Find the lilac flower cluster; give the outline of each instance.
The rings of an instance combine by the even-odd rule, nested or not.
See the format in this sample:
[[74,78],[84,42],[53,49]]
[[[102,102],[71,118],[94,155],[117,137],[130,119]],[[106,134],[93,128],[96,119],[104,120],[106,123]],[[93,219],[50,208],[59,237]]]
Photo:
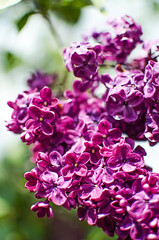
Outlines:
[[[98,43],[94,44],[89,42],[73,43],[70,47],[64,50],[64,58],[66,66],[69,71],[73,71],[75,76],[79,78],[74,81],[75,88],[79,91],[84,92],[89,89],[96,97],[96,89],[100,89],[100,84],[103,83],[105,91],[101,98],[105,103],[105,111],[110,122],[112,123],[113,127],[117,127],[134,139],[140,140],[148,139],[151,145],[156,144],[159,140],[159,131],[158,110],[159,106],[158,87],[158,78],[159,70],[157,60],[157,55],[159,47],[155,46],[156,51],[152,52],[152,46],[158,43],[158,41],[149,42],[149,44],[141,40],[142,31],[141,26],[136,23],[131,17],[127,16],[122,18],[109,21],[106,24],[112,26],[116,35],[113,37],[111,32],[102,33],[93,32],[92,35]],[[142,45],[147,53],[144,58],[138,58],[126,61],[131,52],[136,46],[138,44]],[[112,77],[107,73],[100,74],[100,69],[103,64],[112,63],[112,61],[117,63],[116,68],[116,76]],[[122,53],[117,56],[118,52]],[[123,66],[119,64],[123,62]],[[86,40],[90,39],[87,36]],[[109,52],[114,49],[111,53]]]
[[150,60],[145,69],[144,73],[140,70],[132,70],[121,72],[117,72],[117,76],[113,79],[107,74],[101,75],[101,82],[105,85],[106,89],[104,96],[103,96],[106,102],[106,110],[109,115],[112,116],[114,126],[117,126],[122,129],[123,132],[125,132],[134,139],[148,139],[151,145],[153,145],[159,141],[159,123],[158,119],[159,115],[159,98],[158,79],[159,73],[158,62]]
[[119,63],[124,63],[132,51],[136,46],[138,44],[142,43],[141,37],[142,33],[142,31],[141,26],[136,23],[131,17],[126,15],[126,16],[120,18],[112,19],[108,20],[106,24],[107,27],[111,28],[111,30],[104,32],[106,31],[98,32],[94,31],[89,35],[91,36],[85,36],[85,40],[90,38],[91,37],[96,41],[101,44],[101,48],[102,52],[100,55],[101,55],[101,59],[108,61],[115,61]]
[[[28,145],[32,144],[32,159],[35,164],[35,168],[25,174],[26,182],[26,187],[30,192],[34,192],[37,199],[43,199],[32,206],[31,210],[37,212],[37,217],[53,217],[53,211],[50,205],[51,202],[68,210],[77,208],[79,220],[86,220],[88,224],[100,227],[107,235],[112,236],[116,233],[120,240],[134,239],[139,240],[154,240],[159,239],[159,173],[153,173],[150,167],[145,166],[144,157],[147,152],[140,146],[135,147],[134,140],[139,139],[149,140],[152,145],[159,141],[159,109],[158,84],[159,68],[158,63],[151,59],[145,69],[128,69],[134,64],[116,65],[116,76],[112,77],[106,73],[100,74],[99,70],[104,61],[115,61],[122,64],[136,45],[141,42],[140,38],[142,31],[140,26],[131,18],[127,16],[118,20],[110,22],[115,30],[115,38],[108,34],[93,35],[97,40],[106,38],[106,44],[100,43],[94,45],[88,42],[78,43],[73,43],[70,48],[64,49],[64,59],[68,70],[73,72],[77,78],[73,84],[73,91],[66,90],[62,99],[57,99],[48,86],[36,87],[33,80],[29,90],[24,92],[18,96],[15,102],[8,102],[9,107],[13,108],[12,118],[7,124],[8,130],[20,134],[21,140]],[[104,93],[100,98],[96,92],[102,86]],[[41,78],[37,86],[43,86],[46,78]],[[126,133],[129,137],[123,137],[121,133]],[[118,46],[118,51],[111,51]],[[106,58],[111,53],[111,58]]]

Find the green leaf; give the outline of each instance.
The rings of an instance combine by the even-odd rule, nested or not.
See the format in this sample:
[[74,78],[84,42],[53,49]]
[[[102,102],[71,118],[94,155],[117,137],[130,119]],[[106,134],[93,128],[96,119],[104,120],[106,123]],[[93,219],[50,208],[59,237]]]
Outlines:
[[76,8],[71,6],[69,7],[58,7],[53,9],[53,11],[56,15],[69,23],[74,24],[77,22],[80,16],[81,10],[78,8]]
[[2,218],[6,216],[11,214],[12,210],[7,201],[4,199],[0,197],[0,218]]
[[2,54],[4,68],[7,72],[8,71],[18,66],[22,63],[22,60],[17,56],[13,53],[9,51],[7,51],[3,53]]
[[82,8],[89,5],[92,5],[92,1],[90,0],[44,0],[33,0],[37,9],[37,10],[41,12],[43,16],[47,16],[49,10],[53,11],[58,17],[72,24],[76,23],[80,17],[81,9]]
[[0,9],[3,9],[15,4],[16,4],[22,0],[0,0]]
[[90,0],[62,0],[61,2],[61,6],[70,6],[78,8],[80,8],[90,5],[92,5],[92,1]]
[[37,13],[33,11],[32,11],[30,12],[29,12],[24,15],[19,19],[15,22],[16,25],[18,29],[18,31],[21,31],[26,24],[30,16],[32,16],[32,15]]
[[153,2],[153,9],[156,13],[157,12],[159,11],[159,3],[155,2]]

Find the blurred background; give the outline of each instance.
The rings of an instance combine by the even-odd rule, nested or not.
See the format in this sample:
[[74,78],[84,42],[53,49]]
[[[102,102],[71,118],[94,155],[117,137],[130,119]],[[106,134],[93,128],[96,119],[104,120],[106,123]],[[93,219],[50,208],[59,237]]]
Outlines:
[[[0,105],[0,167],[0,239],[7,240],[85,240],[99,240],[116,239],[116,237],[112,238],[106,236],[100,229],[89,226],[84,222],[80,222],[76,215],[76,211],[67,211],[62,208],[53,207],[55,215],[54,220],[46,219],[38,219],[35,213],[30,211],[30,206],[35,203],[35,197],[24,188],[25,182],[24,173],[30,170],[34,167],[30,161],[30,157],[28,147],[21,143],[19,137],[6,130],[4,121],[9,119],[12,111],[7,105],[8,100],[14,101],[18,93],[26,89],[26,80],[38,69],[50,73],[58,73],[59,81],[64,77],[66,72],[62,57],[63,48],[69,46],[70,42],[82,40],[82,35],[91,29],[95,27],[101,28],[108,17],[121,16],[127,14],[133,17],[135,21],[141,24],[143,29],[143,37],[152,40],[159,39],[159,0],[153,0],[74,0],[51,0],[0,0],[0,94],[1,98]],[[148,143],[140,142],[141,145],[145,147],[147,154],[145,159],[147,164],[152,167],[155,172],[159,172],[159,162],[158,158],[159,152],[158,145],[149,148]],[[72,77],[70,73],[69,80],[65,87],[70,89]]]

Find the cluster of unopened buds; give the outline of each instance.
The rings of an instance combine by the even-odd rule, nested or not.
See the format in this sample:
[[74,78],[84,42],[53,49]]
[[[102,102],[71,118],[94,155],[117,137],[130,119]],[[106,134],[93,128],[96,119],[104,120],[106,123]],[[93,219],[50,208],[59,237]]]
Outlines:
[[[37,166],[29,172],[25,173],[26,187],[29,191],[34,192],[37,199],[45,198],[44,202],[40,201],[31,207],[31,210],[37,212],[38,218],[46,215],[51,218],[54,214],[49,202],[62,206],[67,209],[76,208],[80,220],[85,220],[91,225],[95,225],[102,228],[105,233],[110,236],[118,235],[118,240],[155,240],[159,239],[159,174],[152,172],[152,168],[145,166],[144,157],[147,152],[140,146],[134,146],[134,140],[148,140],[151,146],[159,142],[159,65],[157,61],[158,47],[155,42],[148,43],[141,40],[142,32],[141,27],[129,15],[122,18],[108,21],[106,26],[112,27],[112,32],[93,32],[85,37],[85,42],[73,42],[69,48],[64,49],[64,58],[67,69],[73,72],[76,78],[73,84],[73,91],[66,90],[62,99],[58,99],[48,86],[52,83],[52,76],[37,72],[29,81],[29,90],[19,94],[15,102],[7,102],[13,111],[11,120],[7,122],[8,130],[20,135],[22,141],[28,145],[32,144],[32,160]],[[137,45],[141,46],[142,53],[134,59],[128,58]],[[110,76],[106,71],[110,65],[115,66],[115,76]],[[123,137],[123,133],[128,136]]]

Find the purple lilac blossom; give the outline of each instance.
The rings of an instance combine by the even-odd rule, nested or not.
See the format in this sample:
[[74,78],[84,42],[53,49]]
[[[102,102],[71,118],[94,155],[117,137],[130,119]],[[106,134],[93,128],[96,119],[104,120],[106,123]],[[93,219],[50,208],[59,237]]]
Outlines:
[[43,73],[39,70],[36,71],[36,72],[32,74],[31,79],[30,77],[27,81],[27,83],[31,90],[32,89],[36,89],[40,90],[45,86],[49,86],[55,82],[57,78],[57,75],[55,74],[51,74],[53,75],[49,74]]
[[[109,61],[115,61],[118,63],[124,63],[132,51],[136,46],[137,44],[141,44],[142,42],[141,38],[142,32],[141,26],[136,23],[130,16],[125,15],[124,17],[113,19],[108,20],[106,24],[106,27],[111,27],[113,31],[113,34],[111,31],[101,32],[95,31],[91,34],[91,38],[92,36],[96,42],[101,44],[101,49],[100,60]],[[89,36],[84,39],[89,40]]]
[[[39,201],[32,206],[31,210],[37,213],[37,217],[53,217],[53,212],[49,202],[67,209],[77,208],[79,220],[86,220],[88,224],[100,227],[109,237],[117,234],[120,240],[126,240],[130,239],[145,240],[159,239],[159,174],[153,173],[151,168],[147,167],[144,162],[145,150],[139,146],[135,147],[134,140],[147,139],[152,145],[159,141],[159,89],[158,85],[159,69],[158,63],[151,60],[145,69],[134,69],[131,64],[126,65],[126,58],[137,45],[142,42],[140,38],[142,31],[140,26],[130,17],[126,16],[118,20],[108,22],[114,30],[114,36],[109,33],[93,33],[93,36],[101,45],[93,45],[88,42],[84,43],[72,43],[71,47],[64,50],[64,58],[67,69],[74,72],[75,77],[81,78],[74,81],[72,91],[66,90],[62,99],[57,99],[49,87],[42,84],[48,85],[47,77],[40,81],[40,73],[34,76],[29,86],[35,90],[26,91],[19,95],[15,102],[7,102],[13,110],[12,118],[7,124],[8,130],[21,134],[21,140],[28,145],[32,144],[32,160],[36,166],[31,171],[25,173],[26,182],[25,186],[30,192],[34,192],[36,197]],[[125,66],[116,65],[116,76],[112,77],[106,72],[100,75],[98,70],[104,60],[125,63]],[[105,91],[100,98],[96,92],[100,81]],[[129,137],[123,137],[122,132],[127,133]]]

